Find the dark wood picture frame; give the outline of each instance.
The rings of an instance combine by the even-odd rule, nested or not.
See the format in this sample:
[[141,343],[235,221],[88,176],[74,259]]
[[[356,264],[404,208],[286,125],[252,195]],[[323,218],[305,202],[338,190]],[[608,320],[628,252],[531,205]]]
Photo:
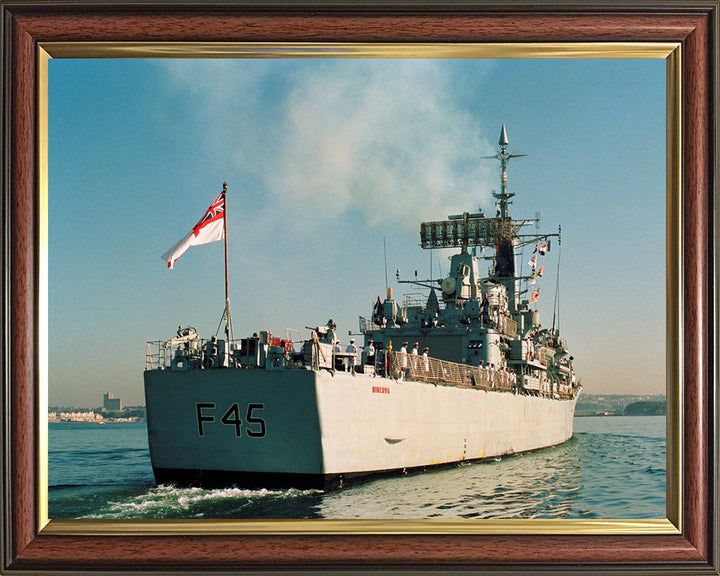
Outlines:
[[[613,573],[718,574],[717,387],[717,177],[718,1],[592,2],[381,3],[375,2],[174,2],[39,0],[1,0],[2,72],[0,89],[2,109],[2,327],[2,570],[10,574],[120,571],[205,572],[392,572]],[[355,43],[480,42],[676,42],[681,44],[681,204],[679,217],[682,254],[679,302],[684,309],[680,328],[682,435],[677,440],[682,450],[681,527],[675,534],[338,534],[122,534],[122,527],[112,536],[46,533],[39,527],[38,498],[38,260],[38,52],[43,42],[351,42]]]

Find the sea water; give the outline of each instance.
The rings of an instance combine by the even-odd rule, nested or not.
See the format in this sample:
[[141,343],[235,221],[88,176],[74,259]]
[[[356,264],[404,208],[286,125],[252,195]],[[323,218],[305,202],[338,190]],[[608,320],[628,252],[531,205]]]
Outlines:
[[208,490],[155,485],[150,462],[145,423],[49,423],[48,488],[49,518],[154,519],[312,519],[323,518],[346,519],[574,518],[665,519],[666,464],[665,418],[661,416],[640,417],[575,417],[573,438],[561,445],[531,452],[465,464],[404,477],[382,478],[332,491],[288,489],[256,490],[232,488]]

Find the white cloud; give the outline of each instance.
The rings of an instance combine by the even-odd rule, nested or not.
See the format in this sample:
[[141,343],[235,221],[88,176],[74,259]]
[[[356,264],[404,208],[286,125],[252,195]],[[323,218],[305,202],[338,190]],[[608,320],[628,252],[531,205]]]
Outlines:
[[439,60],[227,60],[169,62],[164,65],[175,83],[192,97],[187,109],[196,111],[197,127],[205,131],[217,162],[232,162],[263,189],[268,201],[300,216],[312,215],[321,220],[351,214],[373,225],[396,223],[413,230],[421,219],[442,218],[450,211],[472,209],[487,201],[487,194],[496,180],[496,167],[479,159],[493,150],[482,134],[488,134],[477,118],[459,105],[453,89],[458,67],[451,62]]

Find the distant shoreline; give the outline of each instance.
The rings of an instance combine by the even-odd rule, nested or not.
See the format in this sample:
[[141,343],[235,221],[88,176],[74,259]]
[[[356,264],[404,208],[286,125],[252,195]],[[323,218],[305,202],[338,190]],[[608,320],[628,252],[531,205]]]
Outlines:
[[117,423],[122,423],[145,422],[146,418],[135,417],[137,418],[100,418],[91,420],[89,419],[60,419],[56,418],[52,419],[48,419],[48,423],[65,423],[82,424],[87,423],[94,424]]
[[146,411],[145,406],[129,406],[116,410],[104,410],[100,408],[89,409],[85,408],[65,407],[53,406],[48,411],[48,422],[55,423],[67,422],[82,423],[95,423],[100,424],[109,423],[146,421]]
[[665,413],[659,414],[634,414],[616,413],[606,414],[584,413],[576,413],[573,417],[623,417],[646,416],[665,416]]
[[657,394],[653,395],[648,394],[605,395],[595,394],[582,394],[577,401],[575,417],[602,416],[619,416],[666,415],[666,396]]

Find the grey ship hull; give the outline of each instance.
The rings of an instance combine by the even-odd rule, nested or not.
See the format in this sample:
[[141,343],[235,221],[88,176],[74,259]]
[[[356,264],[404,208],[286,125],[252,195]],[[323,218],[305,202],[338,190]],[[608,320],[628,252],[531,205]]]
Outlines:
[[564,400],[369,376],[322,370],[287,369],[279,370],[204,370],[177,371],[156,369],[144,372],[150,453],[157,484],[204,486],[331,488],[373,476],[408,473],[429,468],[532,450],[562,443],[571,437],[576,398]]

